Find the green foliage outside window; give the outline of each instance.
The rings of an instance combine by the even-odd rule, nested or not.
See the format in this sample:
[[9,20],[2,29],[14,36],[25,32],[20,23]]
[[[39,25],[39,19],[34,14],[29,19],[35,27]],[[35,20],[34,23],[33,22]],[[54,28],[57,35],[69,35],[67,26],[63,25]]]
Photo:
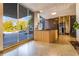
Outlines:
[[26,21],[18,21],[16,27],[17,30],[26,30],[27,26],[28,26],[28,22]]
[[17,25],[13,25],[13,21],[12,20],[8,20],[10,21],[7,21],[3,23],[3,27],[4,31],[9,32],[11,32],[19,30],[26,30],[28,26],[28,21],[22,20],[24,21],[19,21],[15,24]]
[[33,21],[31,15],[29,19],[29,20],[20,19],[17,21],[13,20],[9,20],[4,22],[3,25],[4,32],[11,32],[18,31],[27,30],[33,25]]
[[12,21],[6,21],[3,25],[4,29],[3,27],[4,31],[11,32],[13,30],[13,26]]

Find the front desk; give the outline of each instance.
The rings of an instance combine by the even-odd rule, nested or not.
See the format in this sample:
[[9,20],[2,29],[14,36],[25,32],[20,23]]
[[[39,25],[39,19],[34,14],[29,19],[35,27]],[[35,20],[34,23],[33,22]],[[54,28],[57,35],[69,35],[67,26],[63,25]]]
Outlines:
[[34,33],[34,40],[44,42],[51,43],[56,42],[58,38],[58,33],[57,35],[58,31],[59,30],[35,30]]

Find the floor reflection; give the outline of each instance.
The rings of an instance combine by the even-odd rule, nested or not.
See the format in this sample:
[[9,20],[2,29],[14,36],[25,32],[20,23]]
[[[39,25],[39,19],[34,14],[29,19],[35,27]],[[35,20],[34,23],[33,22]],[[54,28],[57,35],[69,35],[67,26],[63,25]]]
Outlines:
[[19,52],[18,49],[16,49],[7,53],[3,54],[3,56],[18,56],[19,55],[18,52]]
[[[60,44],[56,43],[50,44],[36,41],[31,41],[27,43],[23,45],[22,45],[17,48],[13,50],[3,54],[3,56],[55,56],[53,55],[58,56],[70,56],[74,55],[72,56],[78,55],[76,51],[72,45],[68,44]],[[62,53],[61,54],[61,52],[62,52]]]

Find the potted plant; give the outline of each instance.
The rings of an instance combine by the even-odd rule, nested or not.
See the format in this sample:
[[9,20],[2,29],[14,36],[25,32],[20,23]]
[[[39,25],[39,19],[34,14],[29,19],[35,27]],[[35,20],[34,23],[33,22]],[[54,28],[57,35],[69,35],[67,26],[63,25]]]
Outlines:
[[79,29],[79,23],[76,21],[75,20],[73,27],[76,31],[77,30]]
[[79,23],[76,21],[75,20],[73,27],[76,31],[76,40],[79,41]]

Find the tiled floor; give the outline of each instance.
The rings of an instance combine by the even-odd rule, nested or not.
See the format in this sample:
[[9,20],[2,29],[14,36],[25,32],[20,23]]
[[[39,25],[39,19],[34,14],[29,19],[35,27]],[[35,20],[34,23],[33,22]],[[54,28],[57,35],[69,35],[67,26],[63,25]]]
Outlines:
[[[76,51],[73,46],[69,43],[63,43],[65,44],[61,43],[51,43],[51,44],[37,41],[31,41],[27,43],[23,45],[22,45],[15,49],[3,54],[3,56],[77,56],[78,55]],[[67,37],[66,38],[67,40]]]
[[3,54],[5,56],[48,56],[46,55],[51,56],[55,56],[53,55],[61,56],[65,56],[63,55],[68,56],[78,55],[76,51],[73,47],[73,46],[69,44],[70,45],[66,44],[61,45],[63,44],[49,44],[40,42],[32,41],[23,45],[18,48],[15,49],[7,53]]
[[59,39],[58,39],[60,43],[65,44],[69,44],[69,41],[75,41],[77,39],[68,35],[59,35]]

